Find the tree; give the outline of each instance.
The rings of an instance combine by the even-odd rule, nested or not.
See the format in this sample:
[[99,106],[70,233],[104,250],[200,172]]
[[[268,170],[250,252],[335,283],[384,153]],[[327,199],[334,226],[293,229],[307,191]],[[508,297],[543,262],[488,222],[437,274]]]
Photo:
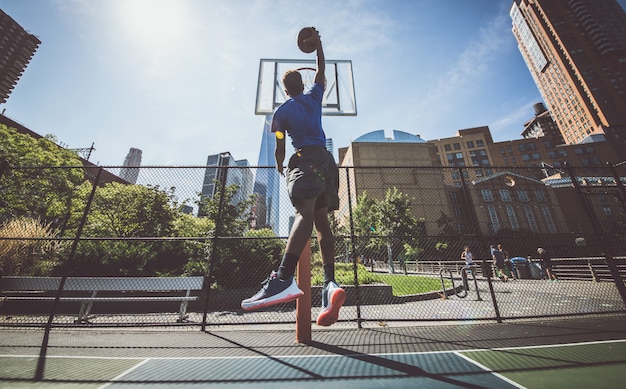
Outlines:
[[357,234],[363,236],[370,236],[364,246],[380,257],[387,257],[391,272],[395,272],[393,264],[394,258],[405,260],[407,256],[415,257],[419,254],[418,243],[418,237],[425,235],[425,228],[423,219],[416,219],[411,210],[411,201],[408,196],[400,192],[394,187],[387,190],[384,199],[378,200],[372,198],[365,192],[359,196],[354,213],[354,221]]
[[0,197],[0,222],[23,216],[37,218],[46,223],[50,222],[52,227],[56,227],[63,223],[73,200],[74,192],[84,180],[84,174],[81,161],[76,154],[55,144],[52,137],[37,139],[25,134],[18,133],[15,129],[0,124],[0,166],[2,170],[0,174],[0,189],[2,193]]
[[[81,238],[107,238],[94,240],[84,239],[78,244],[73,263],[66,262],[56,271],[76,275],[133,275],[180,274],[187,258],[183,254],[180,242],[170,242],[165,240],[137,239],[131,240],[127,238],[161,238],[173,236],[180,212],[174,202],[172,189],[168,193],[158,187],[146,187],[139,185],[126,185],[118,183],[109,183],[96,189]],[[69,225],[70,231],[75,230],[83,214],[87,198],[92,191],[92,185],[86,181],[78,191]]]

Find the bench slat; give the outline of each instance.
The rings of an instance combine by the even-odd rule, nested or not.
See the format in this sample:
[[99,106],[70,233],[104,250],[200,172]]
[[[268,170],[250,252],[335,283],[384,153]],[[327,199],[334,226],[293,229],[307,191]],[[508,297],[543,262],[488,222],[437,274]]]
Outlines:
[[[64,285],[64,291],[153,291],[190,290],[201,290],[203,285],[204,278],[200,276],[196,277],[68,277]],[[50,291],[57,290],[61,281],[61,277],[3,277],[0,282],[0,287],[6,291],[28,291],[43,290]]]
[[[82,297],[65,297],[61,296],[59,300],[66,301],[75,301],[79,302],[90,301],[109,301],[113,302],[128,301],[196,301],[199,296],[182,296],[178,297],[168,296],[152,297],[148,296],[124,297],[92,297],[88,296]],[[41,296],[37,297],[31,296],[3,296],[8,300],[40,301],[51,301],[56,298],[52,296]]]

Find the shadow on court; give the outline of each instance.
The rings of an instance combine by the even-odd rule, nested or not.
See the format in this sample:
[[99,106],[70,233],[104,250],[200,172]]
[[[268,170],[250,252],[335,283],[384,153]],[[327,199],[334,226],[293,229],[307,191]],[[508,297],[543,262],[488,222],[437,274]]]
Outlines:
[[[273,329],[215,329],[205,332],[187,328],[153,329],[55,329],[50,332],[45,360],[38,358],[44,330],[32,329],[0,329],[0,388],[60,387],[67,388],[107,388],[234,387],[272,386],[280,388],[297,387],[317,387],[323,383],[349,388],[410,388],[419,387],[442,388],[571,387],[603,387],[612,382],[621,383],[626,365],[626,315],[606,316],[506,323],[479,323],[386,327],[323,329],[314,326],[310,344],[296,344],[294,331],[285,327]],[[41,380],[34,380],[38,364],[44,368]]]

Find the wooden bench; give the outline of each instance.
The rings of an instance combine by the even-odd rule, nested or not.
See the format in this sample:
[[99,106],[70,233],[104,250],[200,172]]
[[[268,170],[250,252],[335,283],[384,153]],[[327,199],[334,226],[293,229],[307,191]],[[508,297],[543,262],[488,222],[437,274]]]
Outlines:
[[[88,317],[95,302],[119,302],[180,301],[178,323],[187,320],[187,306],[190,301],[198,300],[198,295],[192,295],[192,291],[199,291],[203,290],[204,277],[198,276],[196,277],[67,277],[64,286],[60,301],[74,301],[82,303],[75,323],[88,323]],[[55,294],[61,282],[62,277],[35,277],[5,276],[0,279],[0,300],[49,301],[55,299]],[[97,295],[102,292],[133,292],[133,295],[125,296],[107,296]],[[181,295],[161,295],[170,292]],[[65,292],[73,292],[69,294]]]

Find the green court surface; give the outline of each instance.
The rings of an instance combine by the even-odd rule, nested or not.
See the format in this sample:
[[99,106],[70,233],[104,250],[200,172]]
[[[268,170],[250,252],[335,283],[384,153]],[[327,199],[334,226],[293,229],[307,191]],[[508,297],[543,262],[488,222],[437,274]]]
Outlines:
[[524,387],[531,388],[617,388],[625,386],[626,372],[626,341],[603,342],[553,346],[544,346],[528,348],[517,348],[463,352],[461,354],[489,369]]

